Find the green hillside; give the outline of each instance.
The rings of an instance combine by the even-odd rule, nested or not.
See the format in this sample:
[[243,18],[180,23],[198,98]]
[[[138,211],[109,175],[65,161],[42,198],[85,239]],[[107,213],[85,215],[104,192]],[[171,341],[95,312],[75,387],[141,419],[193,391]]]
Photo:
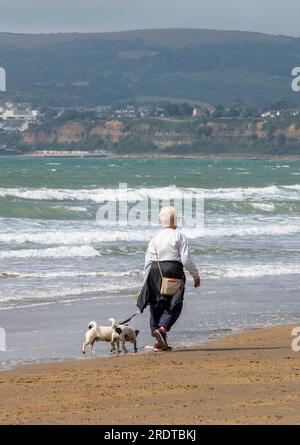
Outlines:
[[131,102],[144,97],[168,99],[181,99],[210,104],[242,102],[253,105],[266,105],[283,100],[292,106],[300,106],[300,95],[291,91],[291,69],[300,65],[300,39],[254,33],[205,30],[148,30],[93,34],[42,34],[36,35],[0,34],[0,65],[7,70],[7,92],[1,94],[0,99],[10,99],[31,102],[38,106],[63,106],[107,104],[120,101]]

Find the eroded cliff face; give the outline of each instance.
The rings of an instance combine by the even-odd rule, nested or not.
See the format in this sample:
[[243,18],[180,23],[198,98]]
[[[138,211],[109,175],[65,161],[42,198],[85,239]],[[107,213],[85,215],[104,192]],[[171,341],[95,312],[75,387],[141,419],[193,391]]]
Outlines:
[[[61,145],[72,143],[82,143],[84,146],[84,141],[91,137],[99,137],[109,148],[115,144],[124,144],[124,149],[134,141],[139,144],[150,144],[157,147],[162,150],[173,146],[189,146],[196,143],[201,140],[212,138],[217,142],[239,140],[262,139],[267,137],[266,121],[249,122],[240,120],[235,121],[231,120],[219,122],[209,122],[205,124],[202,123],[192,122],[192,127],[188,128],[180,127],[177,129],[174,125],[170,128],[160,121],[157,129],[154,121],[147,122],[143,121],[132,121],[126,124],[120,120],[112,120],[87,126],[86,123],[78,121],[74,122],[67,122],[52,128],[50,132],[38,128],[29,130],[22,134],[22,145],[35,146],[50,143],[56,143]],[[293,139],[300,140],[300,129],[294,124],[287,124],[286,128],[279,128],[274,130],[274,136],[284,135],[288,139]]]
[[154,133],[153,140],[152,139],[153,144],[162,149],[173,146],[187,145],[191,145],[198,139],[190,134],[183,132],[177,132],[172,130],[167,132],[162,131],[158,131]]
[[299,139],[300,141],[300,128],[297,128],[295,124],[292,124],[287,127],[284,132],[277,130],[276,133],[282,133],[288,138]]
[[43,131],[36,131],[28,130],[22,134],[22,141],[23,145],[34,146],[40,144],[47,143],[51,143],[55,141],[56,139],[56,135],[54,134],[49,134]]
[[102,138],[102,139],[106,141],[110,141],[114,143],[119,142],[124,135],[123,132],[124,123],[120,121],[116,120],[112,120],[104,123],[103,124],[99,124],[92,128],[90,132],[91,137],[92,136],[98,136]]
[[255,136],[259,138],[263,138],[267,136],[267,132],[264,128],[264,122],[242,122],[228,121],[227,123],[225,122],[215,123],[217,122],[210,122],[206,125],[212,129],[212,136],[219,138],[248,138],[252,136]]
[[78,142],[84,140],[87,134],[85,125],[81,122],[70,122],[58,126],[54,128],[50,132],[43,130],[29,130],[23,133],[22,142],[26,145],[36,145],[46,143],[51,143],[56,142],[61,144],[65,143]]
[[86,137],[86,131],[85,126],[83,123],[79,122],[73,122],[75,123],[65,124],[57,128],[57,140],[61,143],[79,142],[80,141]]

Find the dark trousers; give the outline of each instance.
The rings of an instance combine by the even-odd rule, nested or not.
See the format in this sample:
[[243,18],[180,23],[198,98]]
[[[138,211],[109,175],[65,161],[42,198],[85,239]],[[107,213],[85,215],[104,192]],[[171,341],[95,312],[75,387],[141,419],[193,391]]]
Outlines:
[[179,317],[182,311],[183,303],[179,303],[174,307],[170,310],[170,305],[168,301],[160,301],[157,306],[150,305],[150,327],[152,333],[160,327],[165,327],[168,332],[175,323]]

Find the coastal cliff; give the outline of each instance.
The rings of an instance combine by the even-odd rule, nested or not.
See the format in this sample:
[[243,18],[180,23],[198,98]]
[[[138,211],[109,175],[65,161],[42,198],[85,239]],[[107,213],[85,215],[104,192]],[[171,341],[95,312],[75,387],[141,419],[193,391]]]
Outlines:
[[62,123],[54,122],[49,126],[41,125],[23,132],[19,143],[25,151],[54,148],[59,149],[70,149],[115,151],[121,153],[154,151],[158,153],[198,153],[244,152],[266,154],[276,154],[280,152],[284,154],[299,154],[300,126],[296,120],[292,121],[255,119],[232,119],[199,121],[191,119],[150,118],[146,119],[128,120],[116,119],[100,122],[81,120],[68,121]]

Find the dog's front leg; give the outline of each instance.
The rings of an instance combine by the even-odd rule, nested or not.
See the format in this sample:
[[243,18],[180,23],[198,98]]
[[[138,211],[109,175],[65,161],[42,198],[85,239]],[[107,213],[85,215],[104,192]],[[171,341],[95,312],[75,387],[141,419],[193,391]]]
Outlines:
[[133,343],[134,343],[134,352],[137,353],[137,342],[135,339]]
[[91,343],[91,351],[92,355],[95,355],[94,345],[95,341],[94,341],[92,342]]
[[118,338],[116,339],[117,349],[117,353],[119,354],[121,352],[120,347],[120,339]]
[[89,343],[88,342],[84,342],[82,348],[82,353],[85,354],[86,345],[87,347]]
[[125,342],[125,337],[123,334],[122,339],[122,348],[124,353],[128,353],[128,350],[126,349]]

